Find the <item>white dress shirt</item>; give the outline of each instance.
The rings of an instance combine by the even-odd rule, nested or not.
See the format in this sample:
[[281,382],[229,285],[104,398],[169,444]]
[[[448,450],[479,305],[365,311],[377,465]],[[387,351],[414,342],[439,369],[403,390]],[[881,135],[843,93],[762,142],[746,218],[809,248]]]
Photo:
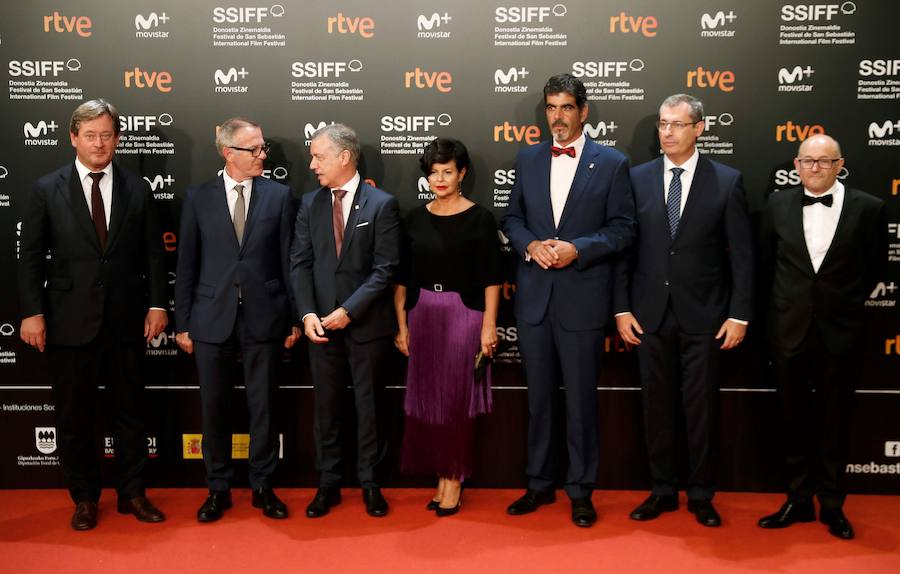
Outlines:
[[561,146],[555,139],[552,145],[559,147],[574,147],[577,156],[573,158],[564,154],[551,158],[550,179],[550,196],[555,226],[558,227],[572,185],[585,143],[585,138],[583,131],[579,138],[567,146]]
[[[99,181],[100,192],[104,207],[107,229],[109,229],[112,203],[112,176],[113,178],[112,161],[102,171],[105,175]],[[91,199],[93,180],[89,174],[93,172],[76,158],[75,165],[83,190],[88,209],[93,218],[92,203]]]
[[[351,179],[343,185],[333,188],[332,189],[332,193],[335,189],[342,189],[347,192],[341,201],[342,214],[345,228],[349,219],[351,209],[355,195],[361,181],[361,177],[357,170]],[[332,194],[332,204],[334,200],[333,192]]]
[[238,196],[238,192],[234,189],[236,185],[243,185],[244,204],[245,214],[245,223],[247,219],[246,216],[249,212],[250,201],[251,199],[253,178],[249,178],[239,182],[230,177],[226,170],[223,170],[223,176],[229,213],[232,221],[234,220],[234,211]]
[[699,152],[695,147],[694,154],[681,165],[676,165],[666,156],[664,156],[664,186],[663,190],[665,203],[668,204],[668,194],[670,185],[674,176],[671,170],[674,166],[686,170],[681,173],[680,179],[682,187],[681,194],[681,202],[679,211],[679,215],[683,214],[699,159]]
[[802,208],[804,235],[809,255],[815,272],[817,273],[833,240],[841,213],[844,196],[844,185],[836,180],[831,189],[820,195],[815,195],[804,188],[804,194],[811,197],[821,197],[833,194],[833,205],[829,207],[819,203]]

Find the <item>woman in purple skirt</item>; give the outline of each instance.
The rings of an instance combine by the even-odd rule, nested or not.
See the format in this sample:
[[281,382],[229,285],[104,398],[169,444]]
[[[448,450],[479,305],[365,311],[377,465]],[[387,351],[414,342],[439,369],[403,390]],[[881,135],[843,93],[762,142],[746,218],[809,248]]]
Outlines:
[[419,162],[435,197],[429,203],[411,210],[403,220],[404,250],[394,298],[399,327],[394,343],[401,352],[409,357],[404,408],[406,415],[400,468],[405,472],[437,475],[439,479],[436,493],[426,507],[442,516],[454,515],[460,507],[462,481],[471,474],[474,418],[491,410],[490,371],[475,379],[475,357],[479,352],[492,357],[497,344],[496,321],[499,298],[500,270],[500,248],[495,219],[491,212],[464,197],[460,188],[470,162],[463,143],[453,139],[437,138],[427,146]]

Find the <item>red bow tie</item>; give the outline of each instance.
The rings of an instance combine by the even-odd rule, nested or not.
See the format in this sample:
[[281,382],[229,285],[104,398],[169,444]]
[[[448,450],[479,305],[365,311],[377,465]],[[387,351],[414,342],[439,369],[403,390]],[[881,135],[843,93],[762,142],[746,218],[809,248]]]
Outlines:
[[567,147],[563,148],[556,146],[551,146],[551,152],[553,157],[558,157],[562,154],[567,155],[572,158],[576,158],[576,151],[574,147]]

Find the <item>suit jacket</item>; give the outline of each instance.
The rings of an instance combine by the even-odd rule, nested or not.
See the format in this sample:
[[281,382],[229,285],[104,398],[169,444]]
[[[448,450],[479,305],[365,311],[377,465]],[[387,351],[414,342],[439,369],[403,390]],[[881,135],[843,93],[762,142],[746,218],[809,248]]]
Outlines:
[[106,248],[101,249],[74,161],[38,180],[26,200],[22,221],[19,267],[19,288],[23,318],[42,313],[45,317],[48,344],[70,346],[87,344],[95,337],[103,323],[118,339],[133,342],[142,340],[144,321],[149,307],[167,308],[166,279],[162,240],[155,208],[147,183],[140,177],[114,164],[109,230]]
[[804,236],[802,205],[803,188],[799,187],[773,193],[769,198],[763,220],[762,236],[763,256],[771,286],[770,317],[770,341],[775,351],[790,357],[798,352],[810,327],[815,325],[830,353],[839,354],[850,350],[861,335],[865,300],[880,276],[885,264],[887,244],[883,235],[886,228],[885,204],[879,199],[858,190],[846,187],[842,208],[834,238],[817,274],[813,269]]
[[345,230],[341,255],[337,258],[332,219],[332,195],[329,188],[324,187],[303,196],[296,220],[294,241],[291,250],[291,278],[300,318],[311,312],[323,317],[338,307],[344,307],[352,318],[345,331],[356,341],[363,342],[396,333],[396,323],[391,294],[392,279],[399,262],[400,235],[398,202],[392,195],[361,181],[353,200]]
[[632,243],[635,231],[634,206],[627,160],[619,151],[599,145],[588,139],[585,144],[558,227],[554,223],[550,195],[551,142],[547,141],[521,150],[516,161],[516,176],[509,205],[501,223],[502,230],[518,253],[524,256],[530,241],[556,238],[573,243],[578,251],[578,258],[566,268],[545,270],[535,262],[520,262],[517,273],[516,313],[518,318],[530,324],[540,324],[552,299],[560,302],[555,309],[562,326],[568,330],[602,329],[610,316],[612,264],[617,255]]
[[616,266],[615,313],[632,312],[645,331],[653,332],[659,327],[669,301],[682,328],[687,332],[697,334],[717,331],[727,317],[750,321],[753,302],[754,239],[745,200],[741,172],[700,155],[675,238],[671,237],[664,195],[664,158],[660,157],[631,169],[638,223],[638,238],[634,247]]
[[289,287],[289,253],[294,213],[294,204],[288,187],[263,177],[254,177],[242,244],[238,244],[228,206],[224,181],[222,176],[189,190],[182,208],[176,288],[176,324],[178,332],[188,331],[192,339],[215,344],[224,342],[232,333],[238,308],[239,286],[246,325],[253,338],[259,341],[267,341],[286,336],[293,322],[297,322]]

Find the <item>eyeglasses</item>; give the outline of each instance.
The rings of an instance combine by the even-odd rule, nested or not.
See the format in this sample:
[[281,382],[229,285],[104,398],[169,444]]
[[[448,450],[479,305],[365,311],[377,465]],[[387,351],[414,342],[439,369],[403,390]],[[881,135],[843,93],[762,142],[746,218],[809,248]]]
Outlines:
[[817,164],[822,169],[829,169],[833,166],[835,162],[841,161],[844,158],[821,158],[817,159],[807,158],[796,158],[802,168],[806,169],[810,169]]
[[671,127],[675,131],[680,131],[684,129],[689,126],[692,126],[700,122],[699,121],[693,122],[684,122],[678,121],[670,122],[662,120],[657,120],[655,123],[656,127],[661,131],[665,131],[667,128]]
[[269,151],[271,146],[270,142],[267,142],[260,146],[256,146],[252,148],[246,148],[234,146],[228,146],[229,148],[237,150],[242,151],[250,152],[253,158],[258,157],[261,153],[265,152],[267,155]]

